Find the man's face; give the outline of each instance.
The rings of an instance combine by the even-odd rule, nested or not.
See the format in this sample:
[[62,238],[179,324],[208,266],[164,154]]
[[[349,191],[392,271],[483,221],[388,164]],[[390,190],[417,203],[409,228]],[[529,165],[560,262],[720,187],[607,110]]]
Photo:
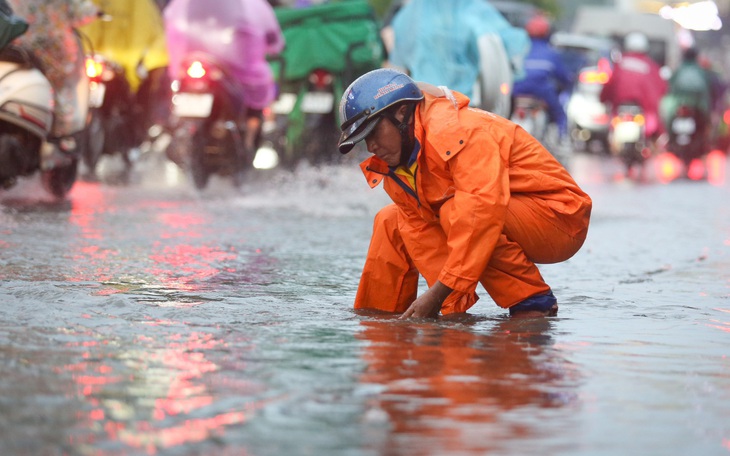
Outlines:
[[[376,127],[365,139],[367,150],[383,160],[390,166],[394,167],[400,165],[402,140],[400,133],[392,121],[387,118],[382,118]],[[402,109],[399,109],[395,116],[398,120],[402,121],[403,116]]]

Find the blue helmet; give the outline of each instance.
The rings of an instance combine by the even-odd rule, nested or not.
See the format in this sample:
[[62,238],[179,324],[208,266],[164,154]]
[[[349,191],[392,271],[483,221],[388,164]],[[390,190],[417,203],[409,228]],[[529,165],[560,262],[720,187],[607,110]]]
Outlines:
[[377,125],[384,110],[400,102],[407,101],[420,101],[424,96],[422,92],[411,78],[402,72],[393,69],[385,68],[371,71],[361,76],[352,83],[345,91],[340,102],[339,111],[342,133],[338,145],[339,151],[343,154],[347,153],[360,141],[369,135]]

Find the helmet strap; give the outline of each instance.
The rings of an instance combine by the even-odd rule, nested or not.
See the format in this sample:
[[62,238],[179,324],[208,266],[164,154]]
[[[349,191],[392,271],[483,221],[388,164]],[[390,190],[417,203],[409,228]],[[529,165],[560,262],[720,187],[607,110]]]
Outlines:
[[410,121],[415,111],[416,103],[408,103],[404,115],[403,120],[400,122],[390,110],[383,113],[383,116],[390,120],[396,127],[399,131],[401,136],[401,165],[407,165],[408,160],[410,157],[414,144],[412,133],[412,129],[410,129]]

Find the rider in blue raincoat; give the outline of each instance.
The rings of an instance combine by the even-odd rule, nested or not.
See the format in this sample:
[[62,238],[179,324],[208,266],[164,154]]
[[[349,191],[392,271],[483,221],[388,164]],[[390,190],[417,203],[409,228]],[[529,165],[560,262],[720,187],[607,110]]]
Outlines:
[[525,77],[514,84],[513,89],[513,95],[531,95],[543,100],[548,106],[550,118],[558,127],[561,138],[565,138],[567,134],[567,116],[559,98],[560,90],[572,87],[574,76],[569,70],[558,51],[553,48],[549,42],[550,30],[551,26],[548,20],[542,16],[536,16],[529,21],[525,27],[531,39],[531,49],[525,60]]
[[409,0],[393,18],[394,47],[389,57],[390,61],[393,65],[407,69],[414,79],[445,86],[471,97],[475,82],[479,74],[479,53],[477,47],[477,38],[486,34],[496,34],[501,37],[506,53],[510,60],[516,77],[521,76],[522,60],[529,50],[529,38],[523,29],[513,27],[495,7],[486,1],[460,0]]

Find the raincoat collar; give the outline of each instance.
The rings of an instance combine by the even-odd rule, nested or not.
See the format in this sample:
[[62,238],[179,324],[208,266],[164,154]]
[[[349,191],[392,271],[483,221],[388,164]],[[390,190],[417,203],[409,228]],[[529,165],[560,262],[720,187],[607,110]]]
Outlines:
[[[442,159],[446,161],[453,157],[464,147],[467,137],[467,132],[459,122],[459,109],[468,108],[469,98],[458,92],[454,92],[444,87],[440,87],[435,90],[424,90],[424,100],[420,102],[415,112],[415,134],[417,141],[422,145],[417,157],[422,155],[427,142],[434,148]],[[360,166],[371,188],[376,187],[391,170],[385,161],[373,155],[362,162]],[[426,118],[434,120],[429,125],[429,131],[425,130],[423,124]]]

